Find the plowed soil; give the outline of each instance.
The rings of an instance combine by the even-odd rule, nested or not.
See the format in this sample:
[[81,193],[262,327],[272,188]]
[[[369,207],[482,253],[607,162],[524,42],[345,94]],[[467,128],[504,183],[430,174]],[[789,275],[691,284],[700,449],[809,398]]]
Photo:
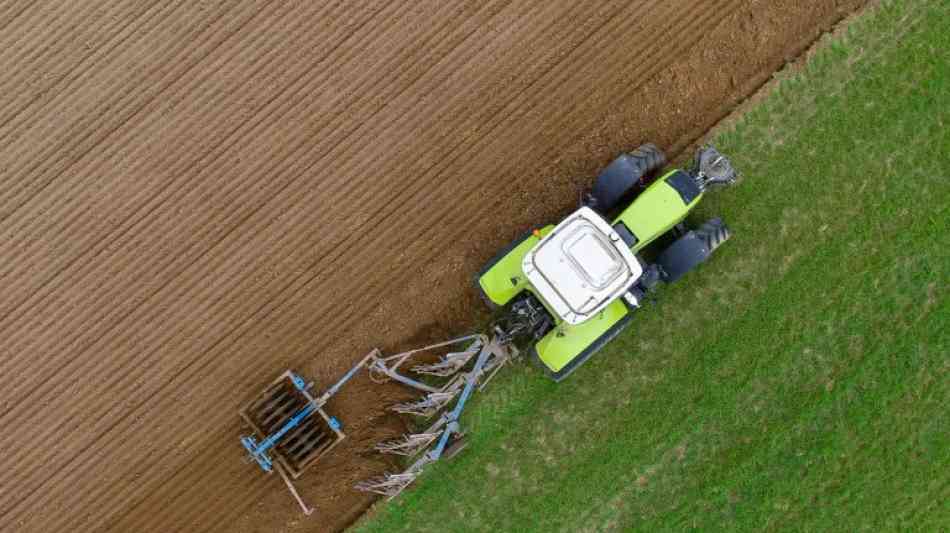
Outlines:
[[388,466],[369,451],[375,441],[401,432],[403,423],[384,409],[406,393],[357,379],[329,407],[351,436],[298,484],[318,512],[303,519],[277,477],[242,462],[238,409],[288,366],[327,385],[374,346],[393,348],[426,328],[462,333],[474,325],[478,301],[469,281],[481,263],[514,235],[570,210],[592,174],[617,154],[650,139],[674,153],[694,140],[832,25],[865,0],[689,0],[580,3],[567,1],[399,2],[195,1],[35,0],[0,3],[0,451],[0,531],[332,531],[347,526],[372,500],[349,486]]

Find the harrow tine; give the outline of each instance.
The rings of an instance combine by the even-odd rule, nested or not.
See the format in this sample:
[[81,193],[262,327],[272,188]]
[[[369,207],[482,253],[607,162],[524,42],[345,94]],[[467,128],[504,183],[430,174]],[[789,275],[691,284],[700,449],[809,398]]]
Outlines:
[[444,355],[438,362],[425,364],[419,364],[412,367],[412,371],[419,374],[426,374],[444,377],[450,376],[460,371],[471,359],[474,355],[478,353],[478,350],[467,350],[462,352],[452,352]]
[[431,393],[416,401],[397,404],[392,406],[390,409],[398,413],[415,415],[425,417],[430,417],[439,411],[449,403],[455,396],[458,390],[456,389],[451,392],[441,392]]
[[292,450],[292,454],[297,461],[301,462],[307,458],[312,450],[318,447],[326,438],[324,435],[318,434],[314,437],[308,438],[302,446],[299,446]]
[[437,438],[440,433],[422,433],[418,434],[406,434],[399,438],[379,443],[374,447],[378,452],[385,453],[408,456],[413,456],[433,442]]
[[258,412],[265,412],[271,410],[273,406],[283,400],[287,396],[287,392],[283,385],[284,384],[275,384],[268,389],[254,404],[251,409],[252,410]]
[[303,423],[294,431],[285,436],[284,443],[281,447],[287,455],[294,457],[298,456],[303,457],[309,449],[313,447],[313,443],[314,439],[321,440],[324,435],[319,427],[314,423]]
[[407,472],[400,474],[385,474],[358,483],[353,487],[364,492],[371,492],[386,496],[391,499],[396,496],[410,484],[414,481],[418,473]]
[[269,433],[274,429],[281,426],[294,415],[294,402],[289,401],[267,413],[262,415],[260,425]]

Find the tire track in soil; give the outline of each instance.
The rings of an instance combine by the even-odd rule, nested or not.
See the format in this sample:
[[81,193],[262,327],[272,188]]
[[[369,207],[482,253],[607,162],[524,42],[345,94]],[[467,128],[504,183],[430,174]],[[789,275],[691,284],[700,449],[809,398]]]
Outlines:
[[[131,211],[135,212],[135,211],[133,208]],[[151,209],[153,208],[148,208]],[[64,227],[64,229],[65,229],[65,228]],[[31,296],[32,296],[32,295],[31,294]]]
[[[57,226],[36,227],[22,226],[9,231],[20,236],[20,240],[28,240],[29,234],[41,234],[46,231],[56,233],[58,240],[45,246],[55,248],[60,251],[59,257],[60,261],[44,264],[46,270],[33,276],[41,279],[35,288],[27,286],[28,293],[19,297],[0,319],[0,323],[4,322],[12,312],[24,313],[20,306],[30,298],[47,296],[39,292],[48,289],[48,283],[54,278],[62,278],[66,269],[71,267],[79,257],[64,252],[63,248],[68,245],[79,247],[86,246],[78,255],[92,254],[97,255],[111,244],[103,236],[84,227],[82,232],[76,232],[76,224],[97,211],[97,207],[108,207],[110,202],[115,203],[118,199],[108,198],[98,198],[95,190],[87,193],[91,198],[75,198],[79,194],[83,194],[89,188],[100,189],[105,186],[81,182],[72,185],[69,189],[46,201],[44,205],[37,207],[38,213],[26,216],[29,224],[41,219],[43,214],[56,210],[61,204],[68,214],[56,218],[66,218],[66,221],[56,220]],[[124,183],[120,181],[115,187],[134,190],[141,188],[145,190],[121,207],[121,211],[128,211],[121,222],[115,224],[118,228],[119,236],[130,229],[129,225],[134,215],[138,217],[133,223],[147,217],[155,212],[156,206],[147,204],[150,200],[159,199],[168,201],[167,197],[159,196],[163,191],[152,191],[151,181],[149,187],[141,187],[140,183]],[[152,161],[147,146],[139,146],[133,156],[142,158],[144,167],[129,168],[128,171],[141,171],[147,174],[171,164],[178,163],[170,172],[174,175],[183,173],[202,153],[202,147],[188,139],[169,139],[179,143],[184,154],[179,154],[184,161]],[[107,161],[100,160],[90,164],[99,164],[107,167],[111,159],[130,138],[125,138],[104,157]],[[21,258],[19,268],[31,268],[33,256],[42,256],[45,248],[37,247],[28,258]],[[238,126],[224,129],[230,133],[223,137],[233,143],[238,141],[233,137],[244,124],[243,120],[238,120]],[[209,107],[214,107],[220,101],[209,100],[213,96],[210,91],[202,95],[203,101]],[[88,180],[90,174],[96,176],[97,170],[82,168],[83,176]],[[156,177],[154,186],[163,186],[167,189],[171,186]],[[234,110],[239,119],[248,114],[239,107]],[[213,123],[212,126],[227,126],[231,119]],[[153,135],[160,136],[164,134],[163,128],[157,128]],[[68,203],[79,204],[78,208],[69,211]],[[171,192],[180,192],[182,180],[178,180],[177,188]],[[272,103],[273,97],[265,101],[265,106]],[[15,275],[8,270],[3,276]],[[184,88],[182,94],[186,94],[191,88]],[[49,205],[54,201],[59,203],[52,207]],[[214,131],[213,127],[208,131],[209,135]],[[80,234],[73,236],[70,231]],[[181,101],[177,100],[173,103],[177,104]]]
[[[70,127],[62,128],[60,120],[38,122],[46,128],[30,128],[17,138],[19,143],[40,149],[26,154],[16,154],[11,158],[23,160],[26,168],[14,167],[9,171],[21,177],[12,194],[0,196],[0,224],[41,193],[75,162],[93,150],[129,121],[146,105],[187,74],[209,54],[237,33],[272,0],[263,0],[257,10],[234,11],[223,8],[203,24],[199,18],[184,13],[183,31],[155,37],[170,40],[172,53],[151,58],[155,66],[141,79],[127,85],[131,87],[118,97],[118,101],[93,99],[90,106],[76,108],[80,119],[70,122]],[[31,179],[26,178],[52,161],[59,164],[51,169],[52,177],[46,171]],[[128,59],[117,69],[124,73],[128,70],[134,71],[135,59]],[[136,56],[137,50],[127,49],[122,54]],[[139,99],[135,88],[147,87]],[[220,31],[204,33],[208,26]],[[182,60],[176,56],[182,52],[187,59]],[[246,2],[242,7],[257,5]],[[206,36],[204,43],[196,38]]]
[[[22,14],[28,11],[32,11],[39,2],[39,0],[33,0],[28,2],[24,2],[17,0],[9,3],[10,5],[3,10],[3,14],[0,18],[3,22],[0,22],[0,32],[4,32],[12,23],[17,21]],[[15,7],[20,9],[18,11],[14,11]]]
[[[76,237],[81,237],[85,234],[94,233],[100,238],[104,237],[90,230],[90,225],[79,226],[83,221],[82,216],[73,216],[65,225],[61,225],[54,228],[49,228],[49,230],[57,234],[57,238],[61,233],[65,236],[60,238],[53,247],[61,251],[67,242],[80,240]],[[156,193],[161,193],[161,190],[156,191],[146,188],[146,191],[138,196],[131,202],[129,207],[123,206],[123,209],[129,211],[128,215],[123,222],[127,222],[132,215],[141,214],[140,211],[145,210],[149,213],[154,213],[154,208],[148,206],[142,207],[143,203]],[[15,311],[19,314],[24,314],[30,309],[18,307],[25,299],[32,298],[37,295],[40,290],[44,289],[50,278],[48,272],[44,272],[38,276],[43,278],[39,287],[21,300],[11,309],[7,313],[0,321],[2,324],[10,314]],[[142,187],[137,183],[132,183],[127,185],[118,179],[118,183],[112,186],[111,182],[106,182],[113,188],[120,188],[134,191]],[[93,251],[92,254],[98,254],[111,244],[109,241],[102,243],[94,243],[102,246],[98,249]],[[16,233],[27,233],[30,231],[41,233],[48,228],[29,230],[22,228],[18,228]],[[85,168],[82,170],[88,175],[96,175],[101,171],[96,168],[89,169]],[[60,277],[64,274],[72,276],[72,273],[67,272],[61,267],[52,277]],[[186,139],[182,148],[185,149],[195,146],[193,142],[189,143],[190,139]],[[91,212],[94,213],[95,209],[87,207],[81,214],[88,216]],[[71,189],[68,193],[63,195],[67,197],[74,197],[75,193]],[[93,192],[87,203],[92,203],[95,198],[95,193]],[[81,189],[81,185],[90,185],[82,182],[72,189]],[[160,180],[155,180],[158,187],[166,184]],[[161,161],[155,164],[159,166],[170,162]],[[105,185],[98,185],[92,188],[100,189],[105,187]],[[107,166],[109,161],[102,162],[98,162],[103,166]],[[140,169],[135,168],[129,170],[137,170],[148,171],[148,168]],[[137,152],[136,155],[142,155],[143,159],[148,155]],[[178,171],[183,172],[185,167],[179,166]],[[185,164],[190,164],[191,158],[187,158]],[[69,233],[70,229],[79,235],[73,235]],[[208,104],[212,106],[217,102],[209,101]],[[40,213],[47,213],[52,208],[47,208],[48,209]],[[117,180],[116,176],[111,176],[110,179]],[[107,207],[108,202],[104,202],[103,207]],[[68,209],[69,204],[61,204]],[[66,210],[67,214],[74,212]],[[79,258],[69,258],[72,261]],[[159,136],[160,131],[154,133]],[[25,259],[23,262],[30,264]],[[227,122],[221,122],[222,126]],[[85,252],[91,250],[91,248],[84,251]],[[62,241],[63,246],[59,246]],[[114,202],[119,199],[113,199]],[[145,198],[141,198],[144,194]],[[71,262],[67,266],[71,266]],[[48,297],[48,293],[44,295]]]
[[[82,184],[74,184],[73,188],[60,192],[59,195],[56,199],[62,202],[67,202],[78,203],[71,196],[78,190],[82,192],[80,185],[89,185],[82,182]],[[208,88],[201,86],[200,79],[196,81],[195,79],[190,80],[191,85],[183,89],[179,88],[186,94],[190,91]],[[127,133],[126,137],[115,141],[119,148],[123,148],[125,143],[129,142],[129,140],[134,139],[134,135]],[[32,235],[30,233],[23,231],[17,231],[16,233],[21,241],[28,241]],[[34,232],[53,231],[53,227],[47,227],[33,228],[32,231]],[[59,227],[65,229],[70,227],[71,220],[66,222],[58,221]],[[156,109],[161,109],[158,104],[156,104],[149,109],[153,112],[156,112]],[[55,209],[50,207],[47,198],[47,205],[42,209],[50,210]],[[38,214],[32,214],[32,215],[25,217],[31,219],[35,217],[38,218]],[[119,149],[112,147],[111,155],[112,154],[116,153]],[[138,126],[141,122],[134,124],[128,124],[128,127]],[[231,54],[237,54],[240,50],[231,50]],[[62,238],[57,244],[68,241]],[[137,156],[142,155],[141,153],[136,153],[132,156]],[[207,105],[214,105],[214,102],[208,102]],[[254,50],[254,48],[250,48],[249,50],[244,50],[247,52]],[[210,75],[206,71],[201,74]],[[221,67],[219,65],[215,65],[216,69]],[[9,271],[8,271],[3,275],[9,275]],[[138,169],[129,168],[129,171]],[[47,211],[41,211],[40,214],[43,214]],[[18,257],[17,259],[22,261],[22,258]],[[216,71],[211,73],[212,74],[218,73]],[[258,28],[262,30],[267,28]],[[274,16],[272,12],[270,16]],[[14,233],[12,229],[10,233]],[[88,211],[88,206],[85,207]]]
[[[400,281],[409,277],[410,265],[416,263],[419,258],[432,257],[440,245],[459,252],[462,259],[456,259],[446,264],[450,269],[448,276],[454,281],[439,288],[443,293],[457,293],[459,285],[455,284],[454,280],[467,270],[474,271],[479,260],[490,255],[483,250],[494,243],[471,243],[458,244],[447,240],[465,228],[466,217],[478,212],[463,211],[462,216],[449,220],[444,213],[428,216],[424,221],[414,220],[406,221],[398,220],[399,224],[409,223],[402,229],[387,228],[393,233],[408,232],[401,238],[390,238],[389,247],[383,249],[403,248],[402,253],[395,256],[388,256],[377,253],[375,257],[385,257],[390,263],[376,272],[366,285],[368,295],[362,294],[350,309],[377,309],[367,315],[361,325],[353,321],[354,312],[337,319],[345,332],[352,332],[355,336],[336,341],[325,346],[326,350],[325,359],[310,363],[315,375],[334,375],[329,370],[335,371],[361,355],[370,344],[367,340],[376,339],[372,342],[391,342],[410,332],[412,328],[419,325],[422,316],[438,315],[446,309],[446,303],[428,300],[427,312],[420,312],[418,316],[407,318],[397,316],[392,311],[400,307],[392,302],[405,303],[406,294],[416,295],[420,291],[418,282],[402,287]],[[202,360],[200,366],[191,366],[200,373],[189,377],[183,381],[177,381],[177,377],[168,382],[176,386],[204,383],[210,383],[215,376],[209,375],[214,363],[224,363],[227,371],[217,375],[229,378],[236,376],[237,380],[225,379],[237,384],[236,391],[255,391],[260,385],[262,366],[266,366],[268,371],[296,362],[297,366],[313,351],[312,344],[314,340],[313,326],[322,322],[313,318],[332,311],[311,301],[314,294],[320,294],[331,291],[317,289],[323,287],[330,288],[333,284],[318,278],[320,262],[316,260],[318,256],[313,254],[299,256],[283,271],[279,268],[269,274],[279,279],[288,273],[296,272],[293,268],[300,269],[299,273],[290,284],[278,283],[274,288],[287,287],[288,298],[283,299],[282,293],[278,292],[276,297],[269,299],[261,308],[267,314],[256,318],[253,313],[244,315],[238,310],[233,313],[239,322],[246,316],[250,324],[241,330],[235,327],[234,332],[239,332],[237,337],[227,334],[218,337],[219,342],[229,341],[233,347],[242,336],[252,336],[251,325],[255,326],[253,338],[244,340],[249,342],[245,349],[235,346],[230,354],[226,353]],[[536,110],[540,105],[529,109],[519,116],[521,123],[503,122],[496,124],[494,132],[501,133],[489,143],[484,143],[472,147],[466,146],[466,151],[459,152],[457,156],[463,164],[448,168],[449,177],[437,182],[436,191],[430,195],[430,203],[437,204],[437,200],[448,197],[443,190],[469,184],[465,177],[474,177],[471,189],[481,188],[486,193],[495,192],[510,184],[512,177],[516,176],[515,170],[522,171],[528,169],[526,173],[529,177],[537,177],[537,170],[531,171],[531,162],[545,161],[538,167],[558,168],[559,163],[552,164],[549,159],[552,149],[556,146],[571,149],[563,144],[579,137],[570,127],[553,127],[562,124],[578,126],[583,125],[595,125],[591,117],[602,118],[606,107],[616,104],[604,96],[602,101],[597,101],[596,91],[592,91],[591,96],[594,100],[588,104],[587,99],[574,99],[563,97],[559,100],[561,106],[554,115],[563,112],[565,116],[556,124],[543,121],[545,115]],[[220,506],[216,503],[211,509],[227,510],[226,516],[241,520],[243,527],[251,529],[255,519],[255,514],[235,517],[234,507],[226,505],[237,499],[244,501],[246,493],[263,495],[269,504],[272,500],[281,512],[293,513],[293,508],[283,501],[284,495],[280,494],[272,498],[268,496],[279,490],[261,480],[263,476],[255,476],[256,472],[252,472],[239,464],[237,449],[233,449],[230,453],[212,454],[203,450],[226,449],[225,442],[228,438],[237,432],[237,424],[232,421],[221,426],[216,422],[209,434],[202,437],[202,441],[188,443],[185,454],[190,454],[180,462],[185,466],[191,465],[202,467],[189,471],[192,473],[218,475],[233,482],[224,485],[238,487],[240,491],[230,491],[215,493],[222,502]],[[407,149],[387,138],[373,138],[372,133],[368,136],[378,142],[373,146],[381,149],[379,153],[391,156],[396,155],[403,164],[399,166],[393,166],[392,174],[398,178],[405,175],[414,177],[423,176],[423,184],[425,174],[414,175],[409,173],[419,166],[406,163],[401,159],[418,158],[421,154],[409,144]],[[570,176],[560,176],[555,191],[545,191],[542,187],[514,184],[519,188],[518,192],[526,191],[542,198],[547,194],[554,206],[566,206],[565,193],[580,181]],[[307,227],[300,225],[308,221],[304,217],[296,215],[264,226],[247,224],[241,227],[241,232],[261,231],[263,227],[272,232],[282,231],[289,234],[293,233],[293,228]],[[512,221],[523,219],[539,211],[535,204],[544,202],[532,202],[529,197],[522,197],[518,206],[513,211],[510,207],[504,211],[511,217],[500,223],[498,219],[491,221],[494,227],[502,223],[509,227],[514,227]],[[176,524],[195,523],[186,521],[176,522],[174,516],[156,516],[146,511],[151,508],[159,509],[166,508],[161,500],[149,499],[140,505],[137,512],[125,515],[132,519],[137,516],[141,518],[150,516]],[[245,252],[250,270],[245,273],[253,272],[255,268],[275,268],[276,265],[254,261],[253,250],[246,252],[248,248],[244,246],[233,248],[217,248],[214,253],[221,254],[231,253],[239,256]],[[190,398],[184,404],[189,407],[209,406],[215,400],[215,396],[195,391],[196,387],[190,387],[184,394]],[[243,352],[258,353],[273,353],[277,342],[288,348],[280,361],[259,361],[250,358]],[[265,253],[282,253],[294,242],[301,244],[314,244],[313,238],[308,235],[286,244],[282,239],[264,248]],[[340,254],[340,268],[345,269],[348,264],[352,270],[353,265],[369,264],[367,259],[375,256],[368,251],[366,257],[360,256],[352,257],[343,250]],[[183,495],[192,494],[190,501],[196,501],[195,496],[208,498],[208,485],[197,485],[189,492],[182,492]],[[384,292],[393,297],[382,302],[372,296],[372,288],[387,287],[393,289]],[[613,43],[607,43],[606,49],[627,50],[631,44],[630,40],[624,41],[622,37]],[[376,172],[369,175],[384,175],[379,171],[387,168],[383,163],[384,155],[379,155],[373,162],[375,166],[369,167]],[[115,530],[122,530],[123,524],[153,524],[155,522],[127,520],[111,523]],[[431,265],[415,275],[427,281],[437,280],[439,276],[432,276]],[[427,230],[433,220],[441,220],[452,222],[446,228],[436,227],[439,231]],[[220,282],[227,286],[240,286],[247,277],[235,277]],[[175,413],[165,413],[174,409],[163,409],[161,413],[146,412],[149,417],[157,416],[168,421]],[[541,100],[535,92],[542,88],[531,86],[525,101]],[[472,227],[481,227],[484,235],[489,235],[486,230],[490,223],[476,218]],[[511,82],[502,75],[484,74],[490,81],[496,83],[502,80],[506,83]],[[421,120],[406,126],[411,131],[415,131],[423,125],[428,124],[429,120]],[[454,153],[458,144],[444,147],[433,155]],[[618,77],[601,75],[599,79],[606,86],[611,87],[610,80]],[[115,471],[129,473],[131,467],[127,464],[112,468]],[[168,398],[178,393],[175,389],[169,388],[169,395],[163,396],[163,406],[167,404]],[[593,162],[602,163],[589,156],[582,160],[584,165],[593,166]],[[629,136],[625,139],[611,141],[623,145],[635,143]],[[446,143],[449,139],[442,139],[437,136],[428,138],[429,142]],[[582,76],[582,68],[566,77],[572,80]],[[460,68],[467,69],[483,66],[479,64],[464,63]],[[290,168],[290,172],[306,172],[306,167],[297,166]],[[290,198],[284,197],[274,201],[286,207]],[[658,76],[662,78],[661,73],[647,78],[643,84],[648,85]],[[344,277],[338,270],[330,279],[338,281]],[[277,514],[273,516],[259,515],[264,521],[271,520],[282,515]],[[298,200],[295,205],[292,201],[289,205],[301,206],[306,204],[308,200]],[[359,508],[366,502],[360,503],[353,499],[347,501]],[[195,515],[189,512],[191,520],[209,520]],[[382,321],[384,316],[391,316],[395,318],[388,324]],[[781,57],[782,50],[772,50],[770,55]],[[351,156],[355,160],[359,158],[360,150],[354,150]],[[334,161],[338,161],[349,152],[334,155]],[[413,242],[412,235],[423,235],[424,239]],[[487,102],[491,102],[491,97],[501,97],[496,93],[492,93],[487,96]],[[204,476],[188,476],[185,481],[200,479]],[[238,355],[237,360],[222,357],[222,355]],[[219,527],[226,527],[227,523],[222,520],[217,522]],[[345,465],[331,462],[330,466],[340,467]],[[200,349],[201,344],[192,342],[193,347]],[[232,403],[237,404],[242,399],[231,399]],[[476,127],[474,132],[479,133],[487,134]],[[176,318],[174,313],[169,313],[170,320]],[[822,14],[830,18],[830,13],[826,10]],[[695,76],[696,74],[687,70],[685,74]],[[610,96],[611,92],[604,90],[602,94]],[[449,122],[453,124],[454,116],[449,116]],[[186,319],[187,316],[178,315],[177,319]],[[220,418],[221,422],[229,417],[223,415]],[[203,445],[208,447],[195,454]],[[324,171],[328,173],[336,169],[329,168]],[[423,163],[432,163],[424,160],[421,168],[426,168]],[[318,488],[307,485],[308,490]],[[165,353],[175,353],[166,348]],[[641,135],[634,128],[634,135]],[[357,411],[344,410],[347,414]],[[579,165],[576,161],[567,165]],[[369,331],[377,331],[367,337]],[[137,428],[131,425],[131,433]],[[470,154],[468,159],[463,158],[465,154]],[[307,188],[303,187],[300,192],[306,192]],[[354,346],[361,351],[353,352]],[[613,89],[628,88],[612,86]],[[394,132],[403,132],[397,127]],[[264,239],[265,244],[273,239]],[[167,427],[174,427],[171,421]],[[560,89],[555,86],[555,94]],[[213,269],[204,272],[217,272]],[[449,132],[458,135],[458,131]],[[248,243],[258,242],[252,239]],[[255,350],[246,350],[252,346]],[[159,429],[153,434],[160,434]],[[776,5],[784,3],[775,1]],[[196,364],[189,362],[186,366]],[[38,525],[35,521],[30,525]],[[212,524],[205,521],[206,526]],[[430,291],[422,290],[423,294]],[[432,120],[436,118],[425,116]],[[333,287],[340,292],[339,287]],[[124,476],[122,480],[130,479]],[[759,3],[756,7],[763,7]],[[559,135],[552,135],[553,131]],[[187,496],[180,496],[188,500]],[[347,407],[360,407],[355,405]],[[216,316],[213,320],[220,318]]]
[[[18,73],[4,80],[0,92],[11,92],[14,96],[0,108],[0,144],[5,144],[20,127],[44,112],[49,112],[47,106],[65,93],[81,75],[87,74],[114,50],[123,45],[143,26],[157,23],[154,17],[174,12],[181,4],[182,0],[176,3],[150,4],[149,8],[139,15],[132,15],[130,21],[117,12],[110,17],[113,22],[112,26],[98,27],[83,20],[71,20],[71,27],[94,29],[89,36],[78,35],[66,43],[61,33],[50,30],[52,40],[66,50],[50,50],[51,47],[36,47],[41,51],[28,58],[0,59],[0,69]],[[48,57],[38,58],[41,52],[57,61],[51,65],[42,63]],[[77,58],[67,52],[77,50],[86,51]],[[22,91],[17,91],[17,85],[25,87]],[[34,110],[31,115],[24,114],[30,110]],[[39,71],[31,77],[26,75]]]

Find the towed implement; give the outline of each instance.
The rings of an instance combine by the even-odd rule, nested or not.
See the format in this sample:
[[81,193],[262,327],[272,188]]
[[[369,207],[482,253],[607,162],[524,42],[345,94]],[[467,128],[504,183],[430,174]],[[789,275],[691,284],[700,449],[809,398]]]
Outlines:
[[397,495],[420,475],[424,467],[444,457],[451,458],[464,447],[464,434],[459,419],[468,399],[519,353],[501,330],[495,330],[492,337],[481,334],[469,335],[388,356],[375,348],[319,397],[310,393],[314,386],[289,369],[241,411],[241,416],[254,433],[240,437],[249,461],[254,461],[268,474],[276,470],[305,514],[315,511],[300,496],[293,483],[305,470],[345,438],[341,423],[323,410],[325,404],[359,373],[365,371],[374,383],[394,381],[423,394],[417,400],[393,405],[388,408],[394,412],[432,420],[424,430],[376,445],[377,452],[415,458],[408,468],[398,473],[389,473],[358,483],[356,489],[392,497]]

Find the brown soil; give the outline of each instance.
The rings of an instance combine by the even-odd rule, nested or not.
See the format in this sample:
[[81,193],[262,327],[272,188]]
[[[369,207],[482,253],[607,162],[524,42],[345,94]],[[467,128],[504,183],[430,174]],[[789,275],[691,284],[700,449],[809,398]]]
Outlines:
[[327,385],[372,348],[472,327],[478,301],[469,281],[481,263],[515,234],[571,210],[588,177],[617,154],[649,139],[674,152],[688,145],[835,22],[863,4],[865,0],[689,0],[581,3],[565,1],[403,2],[169,1],[93,0],[71,3],[37,0],[0,3],[0,191],[0,450],[0,531],[328,531],[343,528],[372,501],[349,487],[388,466],[369,451],[375,441],[403,432],[403,422],[383,410],[406,391],[373,385],[361,376],[328,405],[351,437],[300,480],[301,493],[319,509],[310,519],[301,516],[278,479],[242,462],[238,409],[288,366]]

